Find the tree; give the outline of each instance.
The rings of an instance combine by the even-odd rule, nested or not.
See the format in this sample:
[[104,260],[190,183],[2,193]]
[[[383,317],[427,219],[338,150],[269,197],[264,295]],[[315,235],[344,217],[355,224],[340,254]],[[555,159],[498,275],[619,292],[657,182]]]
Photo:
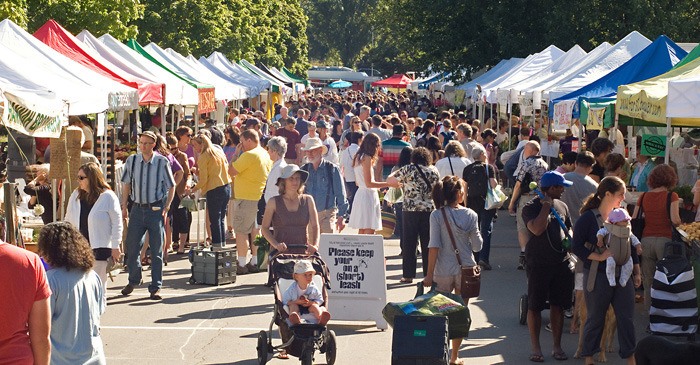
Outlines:
[[4,0],[0,5],[0,19],[9,19],[20,26],[26,28],[28,20],[27,13],[27,0]]
[[85,29],[96,35],[108,33],[118,39],[124,40],[135,37],[138,31],[134,21],[143,16],[143,6],[138,1],[130,0],[28,0],[28,31],[33,32],[43,25],[48,19],[54,19],[71,33],[76,34]]

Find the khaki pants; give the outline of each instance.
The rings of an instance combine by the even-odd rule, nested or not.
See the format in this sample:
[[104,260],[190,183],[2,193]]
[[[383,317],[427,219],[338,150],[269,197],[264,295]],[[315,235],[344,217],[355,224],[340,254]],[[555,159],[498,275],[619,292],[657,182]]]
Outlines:
[[656,263],[664,257],[665,243],[671,241],[671,239],[664,237],[643,237],[641,241],[643,252],[641,260],[641,268],[643,280],[644,292],[644,307],[646,311],[649,311],[651,302],[650,292],[656,268]]
[[334,228],[336,217],[336,209],[329,209],[322,211],[318,212],[319,228],[320,233],[334,233]]

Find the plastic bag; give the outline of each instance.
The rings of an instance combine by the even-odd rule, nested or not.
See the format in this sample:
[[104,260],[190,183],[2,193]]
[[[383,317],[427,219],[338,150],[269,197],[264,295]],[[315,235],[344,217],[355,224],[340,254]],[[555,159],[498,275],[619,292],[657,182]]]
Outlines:
[[500,184],[493,188],[489,186],[485,201],[485,210],[500,209],[503,205],[507,198],[507,196],[502,192]]

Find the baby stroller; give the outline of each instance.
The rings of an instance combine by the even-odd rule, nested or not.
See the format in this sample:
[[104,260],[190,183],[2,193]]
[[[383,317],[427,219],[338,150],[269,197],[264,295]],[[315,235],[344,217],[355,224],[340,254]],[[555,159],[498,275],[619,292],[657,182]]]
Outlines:
[[[325,263],[319,256],[306,254],[306,245],[291,245],[285,253],[270,253],[268,286],[272,286],[274,293],[274,313],[269,329],[269,333],[263,330],[258,334],[257,351],[259,365],[265,365],[270,355],[284,350],[288,354],[299,358],[303,365],[311,365],[316,350],[326,355],[326,363],[330,365],[334,364],[336,356],[336,336],[334,331],[327,329],[324,325],[305,323],[290,326],[287,321],[289,314],[282,302],[282,294],[293,282],[294,263],[298,260],[310,260],[316,272],[313,280],[317,287],[321,289],[324,302],[323,306],[328,307],[327,289],[331,289],[328,283],[329,272]],[[273,347],[271,335],[273,324],[278,326],[283,344]]]

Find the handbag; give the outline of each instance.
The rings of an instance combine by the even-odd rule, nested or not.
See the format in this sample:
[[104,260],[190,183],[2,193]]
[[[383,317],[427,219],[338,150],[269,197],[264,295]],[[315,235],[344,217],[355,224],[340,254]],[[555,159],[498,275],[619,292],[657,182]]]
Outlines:
[[490,184],[488,170],[488,165],[485,165],[486,174],[487,180],[487,192],[485,201],[485,205],[484,209],[487,210],[499,209],[503,206],[507,198],[505,194],[502,192],[500,184],[493,188],[492,188]]
[[465,299],[478,297],[480,292],[481,276],[481,269],[478,265],[471,267],[462,265],[461,258],[459,254],[459,249],[457,248],[453,233],[444,207],[441,210],[450,239],[459,264],[461,268],[460,296]]
[[641,239],[642,235],[645,225],[645,218],[643,206],[642,201],[643,203],[644,192],[639,198],[637,204],[639,207],[637,214],[634,218],[630,220],[632,232],[637,238]]

